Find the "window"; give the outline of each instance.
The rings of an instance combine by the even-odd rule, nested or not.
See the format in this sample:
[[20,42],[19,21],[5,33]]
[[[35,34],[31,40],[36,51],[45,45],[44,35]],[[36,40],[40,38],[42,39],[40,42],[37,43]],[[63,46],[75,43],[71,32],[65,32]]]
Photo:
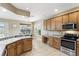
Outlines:
[[5,26],[4,22],[0,22],[0,37],[4,37],[5,30]]
[[31,24],[20,24],[20,34],[30,35],[31,33]]

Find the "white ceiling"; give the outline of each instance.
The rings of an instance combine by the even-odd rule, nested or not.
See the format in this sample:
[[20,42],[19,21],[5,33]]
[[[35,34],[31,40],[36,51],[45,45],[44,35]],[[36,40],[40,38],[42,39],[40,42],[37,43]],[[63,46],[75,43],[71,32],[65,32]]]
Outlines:
[[[23,18],[21,17],[23,16],[17,15],[13,13],[8,10],[9,11],[5,12],[0,11],[0,18],[14,19],[17,20],[30,21],[34,21],[38,20],[47,19],[51,17],[55,14],[65,10],[67,10],[71,8],[79,6],[79,4],[77,3],[12,3],[14,6],[20,9],[27,10],[28,7],[30,9],[28,9],[31,13],[31,17],[27,18],[29,17]],[[58,11],[56,12],[53,10],[58,9]]]
[[[23,16],[19,15],[17,15],[14,13],[2,7],[0,7],[0,18],[6,19],[17,20],[23,21],[28,21],[28,20],[27,17],[23,18]],[[27,19],[27,20],[26,20],[26,19]]]

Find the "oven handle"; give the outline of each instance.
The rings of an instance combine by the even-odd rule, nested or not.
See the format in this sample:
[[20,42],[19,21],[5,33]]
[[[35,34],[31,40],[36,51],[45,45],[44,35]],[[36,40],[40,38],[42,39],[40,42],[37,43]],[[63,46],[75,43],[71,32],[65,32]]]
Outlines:
[[61,41],[63,40],[73,42],[77,42],[75,41],[63,39]]

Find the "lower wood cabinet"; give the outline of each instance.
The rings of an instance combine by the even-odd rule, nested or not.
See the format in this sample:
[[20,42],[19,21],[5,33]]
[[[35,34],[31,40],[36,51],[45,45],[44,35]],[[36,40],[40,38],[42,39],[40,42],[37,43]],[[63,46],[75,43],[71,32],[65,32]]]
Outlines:
[[16,56],[16,43],[14,43],[16,42],[12,43],[8,45],[7,44],[6,51],[6,55],[9,56]]
[[22,39],[12,43],[7,45],[6,48],[6,54],[4,55],[9,56],[18,56],[27,51],[31,50],[32,48],[32,38],[24,38],[26,39]]
[[[49,46],[50,45],[52,47],[57,49],[60,50],[60,46],[61,46],[61,39],[56,37],[45,37],[43,36],[42,41],[43,41],[43,43],[45,43],[45,40]],[[46,40],[47,39],[47,40]]]
[[77,41],[76,51],[76,55],[79,56],[79,41]]
[[43,43],[47,43],[48,39],[47,37],[43,36],[42,37],[42,41]]
[[24,39],[23,42],[23,51],[25,52],[32,49],[32,40],[30,39]]
[[61,39],[60,38],[54,37],[53,38],[53,47],[60,50],[60,45],[61,41],[60,43]]
[[16,42],[16,51],[17,55],[21,55],[23,52],[23,44],[22,40],[20,40]]
[[49,37],[48,39],[48,43],[52,48],[53,46],[53,37]]

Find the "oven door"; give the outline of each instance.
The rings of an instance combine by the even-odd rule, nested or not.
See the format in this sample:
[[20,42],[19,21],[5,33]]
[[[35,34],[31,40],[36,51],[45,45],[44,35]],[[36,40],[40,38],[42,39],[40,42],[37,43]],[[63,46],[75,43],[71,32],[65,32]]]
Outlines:
[[61,46],[72,50],[75,50],[75,42],[73,41],[61,40]]

